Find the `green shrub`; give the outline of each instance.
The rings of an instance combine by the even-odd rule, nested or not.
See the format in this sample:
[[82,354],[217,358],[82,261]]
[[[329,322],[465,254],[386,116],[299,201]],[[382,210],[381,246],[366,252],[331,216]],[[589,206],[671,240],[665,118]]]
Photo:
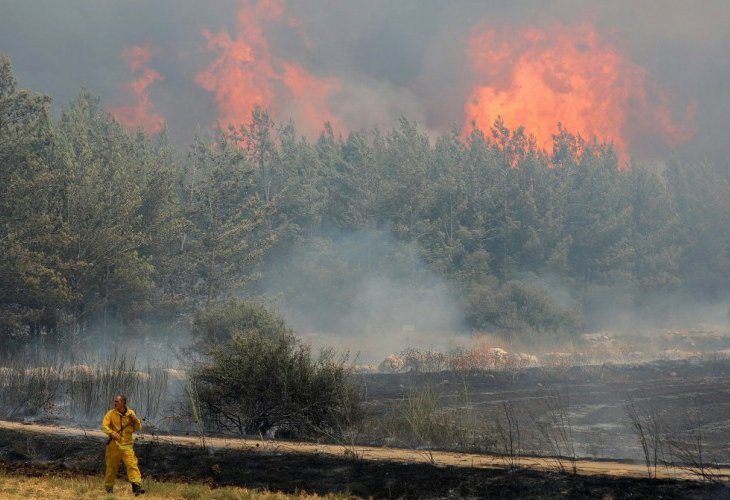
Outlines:
[[255,302],[232,299],[226,302],[214,305],[195,314],[191,332],[194,339],[205,348],[218,343],[225,343],[230,341],[236,333],[255,332],[260,336],[272,338],[282,334],[291,333],[283,318],[269,310],[261,304]]
[[581,327],[582,319],[577,309],[564,308],[551,299],[546,290],[536,286],[532,286],[516,281],[511,281],[504,285],[496,297],[498,316],[497,326],[510,332],[529,331],[546,331],[573,334]]
[[206,328],[214,332],[231,331],[229,341],[210,344],[205,354],[204,361],[192,370],[192,376],[207,423],[215,429],[240,434],[267,433],[271,428],[290,436],[304,436],[322,434],[333,436],[339,435],[360,418],[360,396],[345,357],[338,357],[332,350],[324,350],[315,356],[308,345],[302,343],[278,316],[258,306],[243,303],[240,311],[234,312],[230,303],[225,306],[226,314],[219,317],[223,325],[215,325],[207,314]]
[[551,298],[545,289],[536,285],[531,285],[518,281],[509,281],[496,290],[487,286],[473,286],[465,295],[466,318],[472,326],[479,329],[493,328],[515,336],[522,336],[536,332],[546,332],[554,334],[573,334],[582,327],[583,319],[578,308],[563,307]]

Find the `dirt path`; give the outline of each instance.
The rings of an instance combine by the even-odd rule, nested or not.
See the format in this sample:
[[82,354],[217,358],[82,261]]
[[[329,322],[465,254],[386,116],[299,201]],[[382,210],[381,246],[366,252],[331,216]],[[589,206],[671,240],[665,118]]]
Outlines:
[[[332,445],[276,440],[265,440],[211,437],[205,437],[205,445],[210,448],[268,453],[294,453],[336,457],[348,456],[368,461],[385,461],[405,463],[417,463],[477,469],[503,469],[512,465],[507,457],[480,454],[359,446]],[[612,477],[643,478],[647,476],[646,465],[638,463],[602,460],[579,460],[575,462],[575,471],[581,475],[600,475]],[[63,436],[75,436],[98,437],[101,441],[105,437],[100,430],[66,426],[56,426],[0,421],[0,429]],[[197,447],[201,445],[201,438],[186,436],[152,435],[143,433],[138,437],[138,441]],[[521,457],[513,464],[525,468],[542,471],[554,471],[560,467],[556,458],[532,457]],[[660,467],[657,471],[657,478],[688,480],[698,479],[697,473],[673,467]],[[714,473],[725,480],[730,480],[730,468],[725,467],[713,470]],[[562,460],[563,466],[571,471],[574,464],[568,460]]]

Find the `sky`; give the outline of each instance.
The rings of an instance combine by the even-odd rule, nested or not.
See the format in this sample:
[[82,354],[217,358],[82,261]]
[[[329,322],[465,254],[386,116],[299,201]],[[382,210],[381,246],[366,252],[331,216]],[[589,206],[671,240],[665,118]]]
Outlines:
[[185,144],[199,128],[244,124],[255,105],[269,109],[278,122],[292,121],[302,135],[315,139],[327,121],[339,135],[363,128],[391,129],[404,116],[435,136],[456,129],[466,135],[474,126],[486,130],[500,116],[511,130],[521,125],[547,150],[559,122],[570,132],[613,142],[622,160],[678,156],[723,162],[728,150],[726,137],[730,122],[730,29],[730,1],[649,0],[636,1],[546,0],[487,1],[483,0],[246,0],[0,0],[0,53],[10,56],[20,86],[51,95],[56,113],[84,89],[92,91],[125,126],[154,134],[166,126],[175,141]]

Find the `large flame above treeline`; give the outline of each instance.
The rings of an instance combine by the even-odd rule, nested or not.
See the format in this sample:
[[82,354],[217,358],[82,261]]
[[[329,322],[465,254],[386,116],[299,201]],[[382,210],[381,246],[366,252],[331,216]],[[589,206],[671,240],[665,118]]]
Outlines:
[[[632,61],[630,55],[607,35],[599,33],[592,23],[535,27],[496,26],[485,22],[472,30],[465,39],[463,54],[469,74],[453,74],[454,86],[468,80],[470,89],[463,97],[464,129],[467,134],[474,126],[487,131],[500,116],[507,128],[524,127],[526,133],[534,137],[538,147],[550,151],[559,126],[586,139],[613,143],[621,161],[625,162],[646,142],[675,146],[687,141],[695,132],[693,102],[679,111],[669,92],[653,81],[645,68]],[[269,30],[284,27],[296,35],[306,51],[317,52],[302,20],[287,14],[286,4],[279,0],[242,1],[238,11],[234,30],[202,30],[201,40],[212,59],[191,78],[212,95],[217,111],[216,122],[225,127],[248,123],[255,107],[267,108],[280,121],[292,120],[300,132],[315,138],[327,122],[339,133],[345,133],[357,124],[350,124],[337,106],[349,80],[332,74],[322,75],[286,54],[277,53],[269,38]],[[124,51],[123,56],[135,78],[126,88],[132,103],[110,108],[123,125],[156,134],[163,127],[165,119],[156,112],[150,97],[151,87],[164,76],[149,66],[155,49],[146,46],[133,46]],[[357,98],[357,90],[346,93],[349,99]]]
[[153,49],[148,46],[129,46],[122,51],[122,58],[128,66],[132,74],[136,76],[133,81],[126,85],[126,90],[128,91],[131,103],[111,107],[111,111],[122,125],[129,128],[140,128],[149,134],[157,134],[164,128],[165,122],[163,117],[154,111],[150,95],[150,86],[156,81],[164,79],[161,74],[149,66],[154,53]]
[[216,59],[204,70],[197,74],[196,82],[205,89],[213,93],[218,110],[218,122],[224,126],[247,123],[256,107],[271,109],[274,114],[283,119],[291,118],[306,132],[317,133],[325,122],[337,125],[336,116],[328,110],[328,97],[340,86],[335,79],[321,78],[312,74],[300,64],[273,53],[265,36],[265,26],[274,23],[286,23],[293,27],[299,25],[298,20],[285,18],[282,4],[277,0],[262,0],[254,5],[244,5],[238,13],[237,33],[233,37],[227,32],[212,33],[207,31],[203,32],[209,50],[217,54]]
[[500,116],[508,128],[525,127],[527,133],[534,136],[539,147],[549,151],[560,122],[565,129],[583,137],[612,143],[623,160],[627,160],[636,142],[648,137],[656,138],[669,145],[679,145],[694,135],[694,104],[690,104],[680,120],[673,118],[670,95],[650,81],[645,69],[634,63],[615,46],[600,37],[592,25],[583,24],[575,27],[555,26],[547,29],[525,28],[518,31],[485,25],[473,32],[468,41],[469,60],[477,81],[465,106],[467,130],[474,125],[486,131]]

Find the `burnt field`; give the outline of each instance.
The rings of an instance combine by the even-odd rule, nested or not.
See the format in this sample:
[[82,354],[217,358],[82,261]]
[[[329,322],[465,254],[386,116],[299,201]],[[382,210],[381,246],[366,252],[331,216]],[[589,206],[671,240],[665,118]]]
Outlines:
[[[729,464],[730,458],[730,360],[691,359],[670,361],[655,361],[638,364],[609,364],[463,373],[447,372],[364,375],[371,413],[391,421],[414,405],[430,406],[432,413],[420,436],[405,445],[448,447],[460,441],[463,446],[485,451],[614,459],[647,460],[636,429],[637,424],[649,435],[652,454],[656,449],[657,461],[663,463],[686,461],[689,452],[700,454],[706,463]],[[380,437],[382,445],[393,442],[392,434]],[[447,436],[444,427],[451,427],[451,444]]]
[[[147,435],[135,445],[145,478],[182,483],[204,483],[213,488],[224,486],[240,486],[257,490],[310,495],[335,495],[341,498],[640,498],[710,499],[728,498],[728,486],[722,481],[696,481],[681,475],[649,479],[637,474],[637,467],[629,463],[580,461],[575,472],[557,470],[551,462],[532,459],[518,465],[511,464],[496,457],[437,452],[427,454],[413,450],[377,450],[365,447],[346,448],[286,441],[267,442],[251,440],[210,438],[204,445],[196,439],[181,437],[164,437]],[[30,424],[23,425],[0,422],[0,473],[9,475],[70,478],[102,474],[104,441],[100,432]]]
[[[220,436],[174,436],[150,422],[137,445],[142,468],[147,477],[294,492],[349,494],[356,497],[441,498],[445,497],[584,498],[726,498],[730,449],[727,430],[730,423],[730,361],[695,359],[641,363],[527,368],[511,370],[360,375],[365,394],[366,418],[344,439],[302,443],[262,436],[246,440]],[[83,426],[60,419],[40,419],[52,426],[0,424],[0,470],[14,475],[76,475],[101,474],[104,438],[94,425]],[[644,447],[636,425],[645,433]]]

